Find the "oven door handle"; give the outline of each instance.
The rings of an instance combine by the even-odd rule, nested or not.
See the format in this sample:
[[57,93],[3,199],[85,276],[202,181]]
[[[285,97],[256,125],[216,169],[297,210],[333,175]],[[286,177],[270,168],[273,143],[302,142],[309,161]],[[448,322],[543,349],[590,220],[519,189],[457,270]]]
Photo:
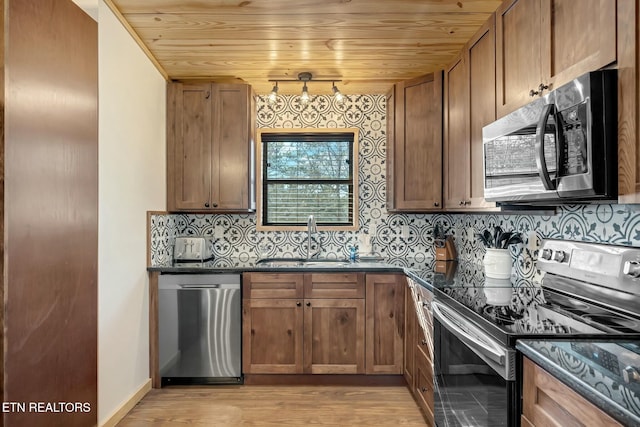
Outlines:
[[[493,339],[476,327],[472,325],[451,309],[433,300],[432,305],[433,314],[448,330],[452,332],[463,342],[492,360],[501,366],[505,366],[506,351],[497,344]],[[472,333],[468,330],[463,328],[471,329]],[[464,323],[464,326],[459,325]]]
[[[553,183],[549,174],[544,154],[546,127],[550,116],[555,113],[555,108],[554,104],[546,104],[541,117],[536,128],[536,141],[535,145],[536,151],[536,164],[538,173],[546,190],[555,190],[556,188],[555,184]],[[556,148],[559,143],[559,141],[556,141]]]

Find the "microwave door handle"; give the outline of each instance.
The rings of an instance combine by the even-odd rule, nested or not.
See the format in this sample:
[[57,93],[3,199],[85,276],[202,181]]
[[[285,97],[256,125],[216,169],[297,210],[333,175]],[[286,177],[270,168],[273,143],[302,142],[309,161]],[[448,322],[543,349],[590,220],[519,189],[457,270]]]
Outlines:
[[555,108],[553,104],[546,104],[536,129],[536,141],[535,145],[536,151],[536,162],[538,173],[546,190],[555,190],[555,187],[548,172],[547,166],[544,154],[545,138],[545,132],[549,117],[553,113]]

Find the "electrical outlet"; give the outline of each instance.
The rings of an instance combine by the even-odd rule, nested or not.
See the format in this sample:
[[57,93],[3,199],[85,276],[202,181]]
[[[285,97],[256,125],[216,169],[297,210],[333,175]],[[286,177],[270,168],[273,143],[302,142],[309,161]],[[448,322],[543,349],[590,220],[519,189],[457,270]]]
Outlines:
[[527,238],[527,246],[528,250],[532,252],[540,249],[541,243],[540,239],[538,237],[537,233],[534,231],[530,231]]
[[402,238],[406,239],[410,237],[410,229],[408,225],[402,225],[401,234]]
[[372,222],[369,226],[368,233],[371,236],[375,236],[377,231],[377,224],[376,222]]

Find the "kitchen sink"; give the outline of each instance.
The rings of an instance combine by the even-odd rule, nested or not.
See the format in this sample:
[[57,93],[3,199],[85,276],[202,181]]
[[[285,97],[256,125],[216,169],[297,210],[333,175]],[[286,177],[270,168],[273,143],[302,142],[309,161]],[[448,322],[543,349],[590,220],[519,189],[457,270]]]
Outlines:
[[257,261],[255,265],[260,265],[272,267],[336,267],[347,266],[352,263],[346,259],[324,258],[316,258],[312,259],[298,258],[264,258]]

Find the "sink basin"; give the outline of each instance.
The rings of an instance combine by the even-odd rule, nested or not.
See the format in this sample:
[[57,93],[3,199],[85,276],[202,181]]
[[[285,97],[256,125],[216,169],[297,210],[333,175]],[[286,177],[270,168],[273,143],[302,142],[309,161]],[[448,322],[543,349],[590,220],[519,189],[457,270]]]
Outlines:
[[256,263],[257,265],[261,265],[273,267],[336,267],[347,266],[352,263],[346,259],[322,258],[316,259],[294,258],[265,258],[263,259],[259,259]]
[[326,267],[347,266],[351,264],[350,260],[327,259],[313,259],[311,260],[305,260],[303,264],[305,266],[319,266]]
[[262,265],[275,267],[278,266],[287,267],[291,267],[302,266],[306,260],[302,258],[265,258],[257,260],[256,265]]

